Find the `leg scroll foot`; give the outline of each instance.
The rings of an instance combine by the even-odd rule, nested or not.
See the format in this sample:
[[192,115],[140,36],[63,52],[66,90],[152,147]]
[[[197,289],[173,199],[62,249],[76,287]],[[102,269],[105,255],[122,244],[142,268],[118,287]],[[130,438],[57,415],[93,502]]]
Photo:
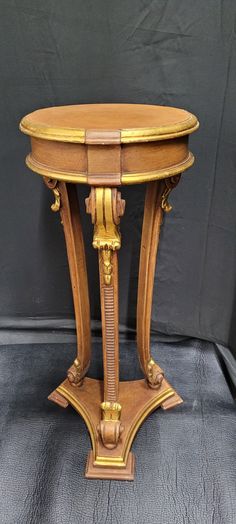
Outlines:
[[102,420],[100,423],[97,428],[98,432],[100,435],[103,445],[108,449],[115,449],[117,446],[122,432],[124,428],[120,421],[109,421]]
[[150,359],[147,364],[147,379],[149,387],[153,388],[154,389],[158,389],[161,385],[164,377],[164,373],[162,369],[156,364],[153,358],[150,358]]
[[117,447],[120,437],[121,433],[123,432],[124,428],[120,421],[121,407],[120,403],[114,402],[104,402],[101,404],[103,420],[101,420],[97,428],[99,434],[101,438],[103,445],[108,449],[113,449]]
[[76,358],[72,366],[68,369],[67,376],[68,379],[72,386],[81,386],[83,382],[83,376],[81,376],[81,370],[82,372],[81,365],[81,364],[78,358]]

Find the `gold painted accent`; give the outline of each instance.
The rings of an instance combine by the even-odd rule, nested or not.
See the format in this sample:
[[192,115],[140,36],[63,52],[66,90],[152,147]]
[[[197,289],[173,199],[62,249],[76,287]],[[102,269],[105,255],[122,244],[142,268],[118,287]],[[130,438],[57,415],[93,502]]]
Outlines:
[[126,437],[126,443],[123,456],[113,457],[113,458],[101,456],[96,456],[96,433],[94,428],[85,409],[81,405],[76,397],[74,397],[64,386],[60,386],[55,390],[64,397],[74,408],[82,417],[86,424],[91,437],[92,447],[94,453],[95,459],[94,464],[97,465],[111,467],[113,466],[118,467],[125,467],[127,462],[128,456],[132,443],[137,432],[139,428],[147,416],[159,406],[166,400],[171,397],[174,396],[175,392],[171,387],[168,388],[162,393],[150,401],[143,412],[140,416],[131,427],[129,432]]
[[105,249],[103,249],[101,250],[103,262],[103,270],[104,282],[106,285],[110,285],[111,284],[112,276],[112,268],[113,270],[112,263],[112,254],[111,250]]
[[121,411],[121,406],[119,403],[115,402],[104,401],[101,405],[103,420],[110,421],[116,421],[120,419]]
[[171,192],[171,188],[166,187],[162,195],[161,202],[161,207],[163,210],[164,211],[168,213],[169,212],[172,210],[172,206],[170,205],[168,201],[168,197]]
[[193,114],[190,117],[181,123],[170,126],[165,126],[153,128],[127,129],[123,129],[121,132],[121,143],[143,142],[148,141],[156,141],[168,139],[175,138],[183,136],[187,134],[191,134],[199,128],[199,123],[197,119]]
[[152,369],[155,364],[155,362],[153,358],[151,357],[148,362],[147,365],[148,371],[152,372],[151,371]]
[[94,248],[100,250],[102,259],[104,284],[110,287],[112,280],[112,274],[113,270],[112,261],[112,252],[120,248],[121,242],[120,233],[118,228],[119,216],[124,212],[124,202],[117,191],[108,187],[95,187],[97,188],[92,188],[89,196],[86,200],[86,211],[91,214],[94,226],[93,245]]
[[53,188],[52,190],[54,194],[55,201],[51,206],[51,210],[54,212],[58,212],[60,209],[61,202],[60,201],[60,193],[58,189],[59,188]]
[[96,210],[96,216],[94,232],[93,243],[93,247],[97,249],[111,250],[115,250],[120,248],[121,244],[120,234],[118,229],[116,225],[113,220],[112,205],[112,192],[111,188],[105,188],[99,187],[95,188]]
[[[143,142],[148,141],[155,141],[178,137],[190,134],[197,130],[199,126],[199,122],[195,116],[190,113],[187,119],[177,124],[146,128],[124,129],[121,130],[121,137],[120,139],[121,143]],[[48,140],[78,143],[85,143],[85,129],[52,127],[44,125],[35,125],[31,124],[30,120],[27,116],[22,119],[19,128],[23,133],[31,136]],[[118,131],[112,129],[109,131]]]
[[81,364],[79,359],[77,357],[74,361],[74,365],[79,372],[81,368]]
[[58,182],[56,179],[52,179],[47,177],[44,177],[44,182],[49,189],[52,190],[52,191],[54,195],[54,202],[51,206],[51,210],[54,212],[58,212],[60,209],[61,205],[60,194],[58,186],[57,187]]
[[19,127],[20,131],[27,135],[48,140],[57,141],[69,142],[76,143],[85,143],[85,129],[77,129],[53,127],[46,126],[40,125],[32,125],[26,115],[21,121]]
[[168,201],[168,197],[172,190],[173,189],[176,187],[180,179],[181,175],[176,175],[166,180],[165,181],[165,186],[166,186],[163,192],[161,200],[161,207],[165,212],[169,212],[172,210],[172,206],[170,205]]
[[109,457],[98,456],[95,458],[94,465],[101,466],[113,467],[111,466],[120,467],[125,467],[126,465],[126,463],[122,457],[113,457],[112,459]]

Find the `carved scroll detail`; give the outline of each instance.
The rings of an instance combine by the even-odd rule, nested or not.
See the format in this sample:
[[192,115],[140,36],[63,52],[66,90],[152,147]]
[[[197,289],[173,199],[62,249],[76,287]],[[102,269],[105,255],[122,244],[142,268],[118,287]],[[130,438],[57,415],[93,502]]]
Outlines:
[[119,230],[117,226],[119,224],[120,218],[124,213],[125,205],[125,201],[121,199],[120,193],[115,189],[98,187],[100,188],[92,188],[89,197],[85,199],[86,205],[86,211],[91,214],[92,222],[94,225],[93,248],[98,249],[103,249],[116,250],[120,248],[121,243]]
[[124,215],[125,201],[121,199],[121,194],[116,189],[106,188],[92,188],[89,197],[85,199],[86,205],[86,211],[91,214],[92,220],[94,227],[93,246],[95,249],[99,249],[102,255],[103,269],[103,276],[105,285],[110,285],[112,282],[113,267],[112,262],[112,251],[118,250],[121,244],[120,233],[118,227],[120,216]]
[[168,213],[169,212],[172,210],[172,206],[169,204],[168,199],[169,195],[174,187],[178,184],[181,175],[178,175],[165,179],[165,186],[166,186],[163,192],[161,200],[161,206],[162,210]]
[[162,382],[164,377],[164,373],[163,371],[157,364],[152,357],[151,357],[147,363],[147,378],[149,386],[154,389],[158,389],[160,386]]
[[121,409],[121,405],[117,402],[110,402],[106,401],[101,404],[102,414],[103,418],[98,427],[98,431],[101,437],[103,443],[106,448],[110,449],[114,449],[117,445],[121,434],[124,428],[120,421]]
[[53,189],[53,190],[55,201],[51,206],[51,210],[54,212],[58,212],[60,209],[61,204],[60,199],[60,194],[58,189],[56,188]]
[[44,181],[48,188],[52,190],[54,195],[54,202],[51,206],[51,210],[54,212],[58,212],[60,210],[61,204],[61,199],[59,190],[58,185],[58,181],[56,180],[50,179],[46,177],[42,177],[44,178]]
[[73,365],[70,367],[67,373],[67,377],[71,385],[76,386],[81,385],[82,383],[82,369],[80,361],[77,357],[74,361]]

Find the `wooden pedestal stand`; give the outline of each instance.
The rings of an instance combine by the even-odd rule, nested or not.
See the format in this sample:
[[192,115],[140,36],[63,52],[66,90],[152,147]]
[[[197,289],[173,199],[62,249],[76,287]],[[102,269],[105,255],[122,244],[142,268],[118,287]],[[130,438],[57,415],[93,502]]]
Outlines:
[[[99,262],[103,344],[104,383],[84,377],[89,365],[90,355],[89,318],[89,308],[85,259],[77,199],[75,186],[60,182],[57,187],[61,201],[61,217],[64,228],[74,298],[78,341],[78,356],[68,373],[68,377],[48,398],[64,407],[70,403],[83,417],[90,433],[93,451],[89,454],[85,475],[89,478],[118,478],[132,480],[134,473],[134,459],[130,450],[132,442],[141,423],[158,405],[166,409],[180,403],[181,399],[164,378],[162,370],[154,361],[150,353],[150,331],[151,307],[156,255],[163,210],[166,205],[163,195],[165,183],[156,181],[148,185],[145,205],[140,266],[137,317],[137,339],[140,362],[146,378],[142,380],[119,383],[118,301],[118,274],[117,251],[120,246],[120,237],[117,224],[124,210],[124,203],[116,189],[106,188],[92,188],[86,204],[95,226],[93,246],[98,249]],[[50,187],[52,183],[45,180]]]
[[[160,405],[165,410],[183,402],[180,397],[165,379],[163,371],[154,360],[150,352],[150,326],[154,277],[160,230],[164,211],[171,211],[167,196],[180,180],[180,173],[193,163],[193,158],[187,147],[187,136],[199,126],[196,118],[183,110],[150,106],[122,105],[93,105],[45,109],[28,115],[21,123],[21,130],[32,137],[32,152],[27,158],[27,164],[33,170],[44,176],[45,183],[54,192],[55,201],[51,210],[60,212],[65,236],[74,303],[77,335],[77,357],[67,373],[67,378],[48,398],[64,408],[71,404],[84,419],[91,437],[92,450],[89,454],[86,467],[86,478],[132,480],[134,476],[134,457],[130,450],[134,437],[145,418]],[[119,223],[125,209],[125,203],[117,189],[122,184],[148,181],[147,186],[144,213],[140,255],[137,310],[137,344],[140,364],[144,374],[144,380],[119,382],[118,283],[118,251],[121,246]],[[72,182],[87,182],[91,187],[90,194],[86,201],[86,208],[94,225],[93,247],[98,250],[102,326],[104,382],[85,377],[90,363],[90,312],[85,254],[76,187]],[[151,126],[153,112],[158,122],[163,118],[160,127]],[[80,126],[74,124],[76,114]],[[139,165],[141,172],[135,173]]]

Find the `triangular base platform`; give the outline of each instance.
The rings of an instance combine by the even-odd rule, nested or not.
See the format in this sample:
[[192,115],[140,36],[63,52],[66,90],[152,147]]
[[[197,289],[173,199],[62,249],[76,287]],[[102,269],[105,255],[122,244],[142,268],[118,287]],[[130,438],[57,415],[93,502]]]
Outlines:
[[86,468],[86,478],[133,480],[134,476],[134,463],[133,456],[130,451],[133,440],[141,424],[150,413],[160,406],[164,409],[168,409],[180,404],[182,400],[164,378],[159,390],[149,388],[145,379],[133,381],[129,381],[121,382],[119,386],[119,401],[122,407],[121,418],[124,429],[119,442],[116,448],[111,450],[106,448],[103,444],[98,433],[97,428],[101,419],[101,404],[103,400],[103,382],[98,380],[92,379],[86,377],[83,382],[82,386],[72,386],[67,379],[51,394],[48,398],[64,408],[71,404],[83,418],[90,434],[92,445],[92,451],[89,455]]

